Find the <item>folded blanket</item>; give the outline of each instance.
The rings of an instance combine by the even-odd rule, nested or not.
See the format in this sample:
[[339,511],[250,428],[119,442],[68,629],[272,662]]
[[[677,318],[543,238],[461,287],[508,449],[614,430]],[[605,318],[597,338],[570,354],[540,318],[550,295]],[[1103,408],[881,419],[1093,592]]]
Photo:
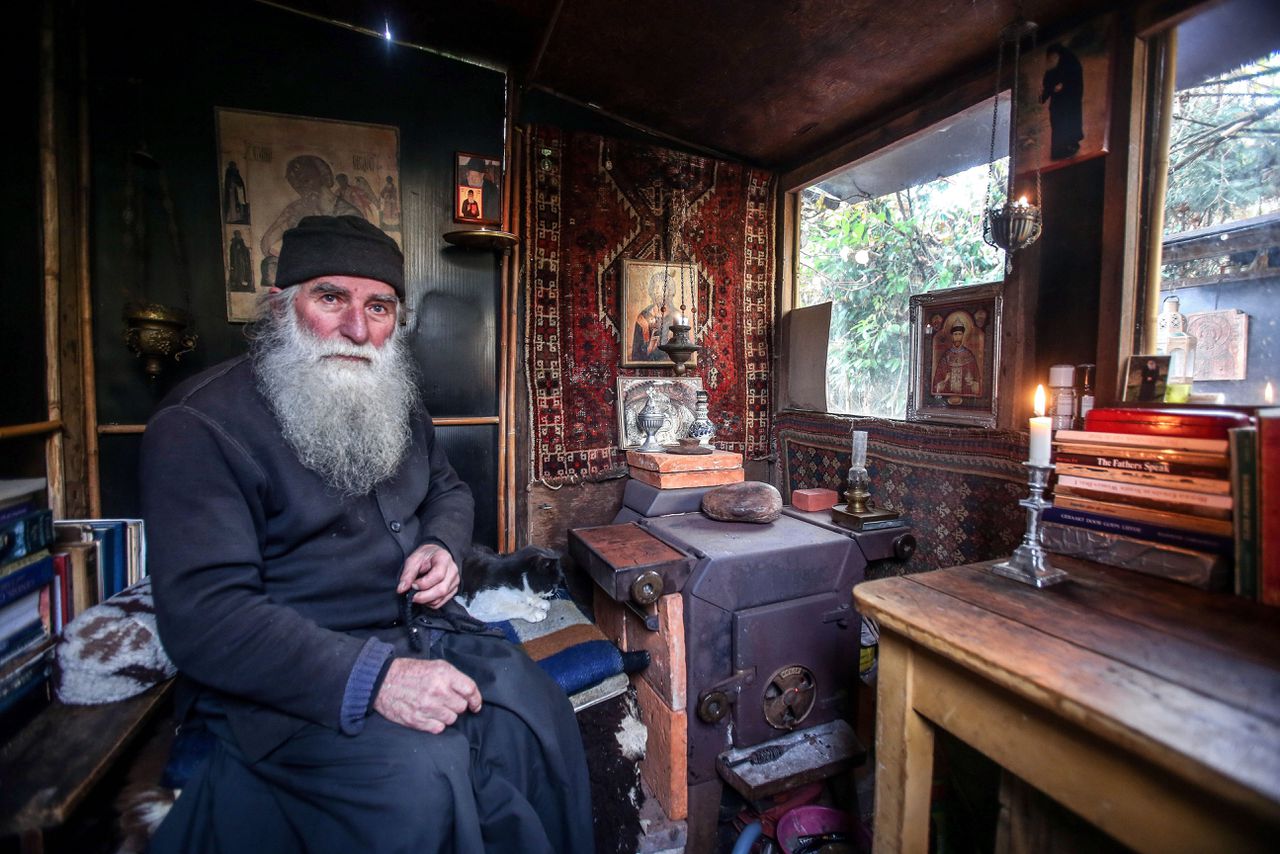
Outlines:
[[550,602],[550,609],[545,619],[539,622],[512,620],[493,624],[511,641],[522,645],[528,655],[546,671],[570,697],[576,711],[625,692],[628,683],[622,654],[578,608],[562,587]]

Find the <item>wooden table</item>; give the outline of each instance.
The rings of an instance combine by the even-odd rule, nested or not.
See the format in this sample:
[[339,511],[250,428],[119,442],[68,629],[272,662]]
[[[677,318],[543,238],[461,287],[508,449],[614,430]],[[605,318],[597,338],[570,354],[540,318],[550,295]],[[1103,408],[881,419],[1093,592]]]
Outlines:
[[1121,842],[1139,851],[1274,851],[1280,842],[1280,611],[1122,570],[1055,557],[1071,580],[1043,591],[994,575],[981,564],[864,583],[853,591],[860,611],[877,619],[881,627],[877,699],[875,849],[879,852],[927,852],[934,730],[942,727]]

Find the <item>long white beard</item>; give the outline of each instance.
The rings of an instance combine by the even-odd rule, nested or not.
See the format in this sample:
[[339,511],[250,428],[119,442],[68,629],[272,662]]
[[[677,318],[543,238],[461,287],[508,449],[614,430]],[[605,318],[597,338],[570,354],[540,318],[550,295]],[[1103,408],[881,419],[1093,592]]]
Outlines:
[[[411,441],[411,418],[419,403],[413,364],[404,338],[395,334],[381,347],[317,338],[297,321],[291,291],[285,291],[276,306],[268,306],[255,331],[252,351],[259,387],[269,402],[282,427],[283,436],[305,467],[319,474],[330,488],[342,495],[364,495],[397,472]],[[353,361],[329,356],[355,356],[368,361]]]

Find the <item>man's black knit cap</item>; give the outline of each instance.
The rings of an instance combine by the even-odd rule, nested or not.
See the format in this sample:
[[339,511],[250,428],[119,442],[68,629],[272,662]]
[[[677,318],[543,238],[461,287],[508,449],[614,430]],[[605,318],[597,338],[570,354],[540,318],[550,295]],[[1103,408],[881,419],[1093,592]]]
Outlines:
[[348,216],[306,216],[296,226],[285,232],[277,265],[275,286],[284,288],[324,276],[343,275],[373,279],[390,285],[403,300],[405,294],[403,254],[394,240],[382,230],[360,217]]

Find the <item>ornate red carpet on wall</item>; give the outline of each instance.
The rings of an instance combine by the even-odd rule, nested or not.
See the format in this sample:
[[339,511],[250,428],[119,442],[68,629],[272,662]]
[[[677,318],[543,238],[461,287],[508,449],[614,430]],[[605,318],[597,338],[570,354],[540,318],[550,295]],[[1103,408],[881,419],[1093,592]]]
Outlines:
[[709,395],[716,445],[754,458],[768,454],[770,341],[773,315],[774,243],[774,177],[769,173],[730,163],[586,133],[535,126],[528,133],[524,218],[527,380],[531,409],[531,477],[549,484],[607,476],[625,470],[625,456],[617,449],[615,393],[617,375],[670,376],[672,370],[620,368],[622,348],[630,344],[631,322],[620,311],[623,259],[664,260],[664,211],[673,192],[685,194],[691,212],[680,239],[698,270],[697,337],[703,349],[689,375],[700,376]]

